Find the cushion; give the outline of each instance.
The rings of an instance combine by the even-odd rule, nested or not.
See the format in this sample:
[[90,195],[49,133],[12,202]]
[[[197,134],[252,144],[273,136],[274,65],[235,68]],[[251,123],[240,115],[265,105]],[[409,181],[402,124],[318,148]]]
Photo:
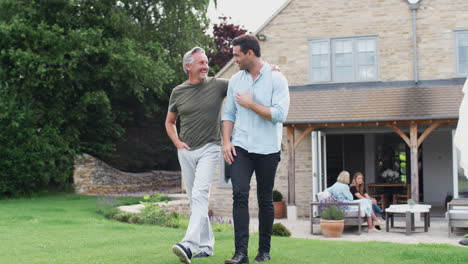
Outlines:
[[450,209],[457,210],[468,210],[468,206],[452,206],[452,208]]
[[[348,217],[358,217],[358,207],[353,205],[349,205],[345,211],[345,216]],[[361,217],[365,217],[365,214],[364,209],[363,211],[361,207]]]
[[449,218],[452,220],[458,219],[461,220],[467,220],[468,222],[468,210],[449,210]]
[[324,201],[330,198],[331,196],[330,192],[326,191],[322,191],[324,192],[320,192],[316,194],[316,195],[318,202]]

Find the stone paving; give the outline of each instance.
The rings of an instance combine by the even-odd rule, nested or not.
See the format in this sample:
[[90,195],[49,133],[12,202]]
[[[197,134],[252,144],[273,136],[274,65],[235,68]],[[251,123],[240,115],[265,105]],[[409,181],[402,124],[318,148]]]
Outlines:
[[[382,226],[382,231],[379,233],[367,233],[367,229],[365,226],[361,235],[357,235],[357,227],[346,228],[342,236],[338,238],[327,238],[320,234],[320,225],[314,225],[314,232],[317,231],[314,235],[310,234],[310,221],[307,219],[302,219],[293,221],[285,219],[275,219],[275,223],[279,222],[286,226],[292,233],[292,237],[318,240],[339,241],[352,241],[356,242],[375,241],[411,244],[425,243],[446,244],[461,246],[457,243],[463,239],[463,233],[454,234],[449,237],[447,220],[441,217],[435,217],[431,218],[431,226],[428,232],[423,232],[423,223],[420,221],[416,223],[417,230],[409,235],[405,235],[405,219],[403,218],[395,217],[395,229],[390,229],[390,232],[385,232],[385,226]],[[258,219],[255,218],[250,221],[251,232],[258,232]],[[464,230],[468,233],[467,229]]]

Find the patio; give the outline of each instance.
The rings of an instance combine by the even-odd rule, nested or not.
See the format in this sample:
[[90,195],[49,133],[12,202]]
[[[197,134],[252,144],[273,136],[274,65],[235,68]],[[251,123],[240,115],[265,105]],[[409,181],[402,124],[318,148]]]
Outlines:
[[[365,231],[360,235],[356,235],[357,229],[356,227],[346,228],[342,236],[338,238],[329,238],[325,237],[319,233],[313,234],[315,235],[310,234],[310,219],[301,219],[292,221],[285,219],[275,219],[275,223],[279,222],[286,226],[291,232],[291,237],[317,240],[340,241],[352,241],[356,242],[377,241],[410,244],[426,243],[435,244],[447,244],[461,246],[458,242],[463,239],[462,232],[448,237],[448,224],[446,219],[441,217],[431,217],[431,225],[428,232],[423,232],[423,228],[417,228],[416,232],[412,232],[411,235],[405,235],[405,217],[395,217],[395,227],[402,227],[399,229],[392,229],[391,232],[385,232],[385,226],[381,225],[382,231],[381,233],[367,233],[364,227]],[[258,232],[258,218],[251,218],[250,226],[251,232]],[[422,221],[416,221],[416,227],[421,227],[424,225]],[[318,233],[320,229],[319,224],[313,227]]]

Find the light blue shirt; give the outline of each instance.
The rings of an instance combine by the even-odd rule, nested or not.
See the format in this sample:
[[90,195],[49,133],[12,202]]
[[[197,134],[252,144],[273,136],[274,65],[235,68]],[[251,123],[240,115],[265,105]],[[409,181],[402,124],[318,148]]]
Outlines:
[[350,191],[350,187],[346,184],[339,182],[337,182],[328,188],[326,190],[332,194],[337,201],[344,202],[352,202],[353,200],[353,196],[351,192]]
[[[280,72],[271,70],[271,66],[265,63],[260,72],[260,74],[254,82],[249,72],[245,70],[240,71],[229,80],[227,95],[224,107],[223,121],[230,121],[234,123],[234,127],[231,141],[233,145],[244,149],[251,153],[264,154],[269,154],[281,151],[282,129],[282,124],[286,119],[289,107],[289,90],[287,80]],[[250,89],[254,102],[264,106],[270,107],[272,120],[270,121],[264,119],[253,111],[238,104],[235,99],[237,93],[246,94],[248,89]]]

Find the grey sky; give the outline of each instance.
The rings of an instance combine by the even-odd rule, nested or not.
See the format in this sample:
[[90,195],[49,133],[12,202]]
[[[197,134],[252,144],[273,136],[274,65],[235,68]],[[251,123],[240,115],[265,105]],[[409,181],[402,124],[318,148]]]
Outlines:
[[208,9],[208,15],[213,23],[217,23],[219,21],[218,17],[224,15],[232,18],[232,23],[244,26],[249,31],[254,32],[288,0],[218,0],[217,10],[215,8],[212,0]]

